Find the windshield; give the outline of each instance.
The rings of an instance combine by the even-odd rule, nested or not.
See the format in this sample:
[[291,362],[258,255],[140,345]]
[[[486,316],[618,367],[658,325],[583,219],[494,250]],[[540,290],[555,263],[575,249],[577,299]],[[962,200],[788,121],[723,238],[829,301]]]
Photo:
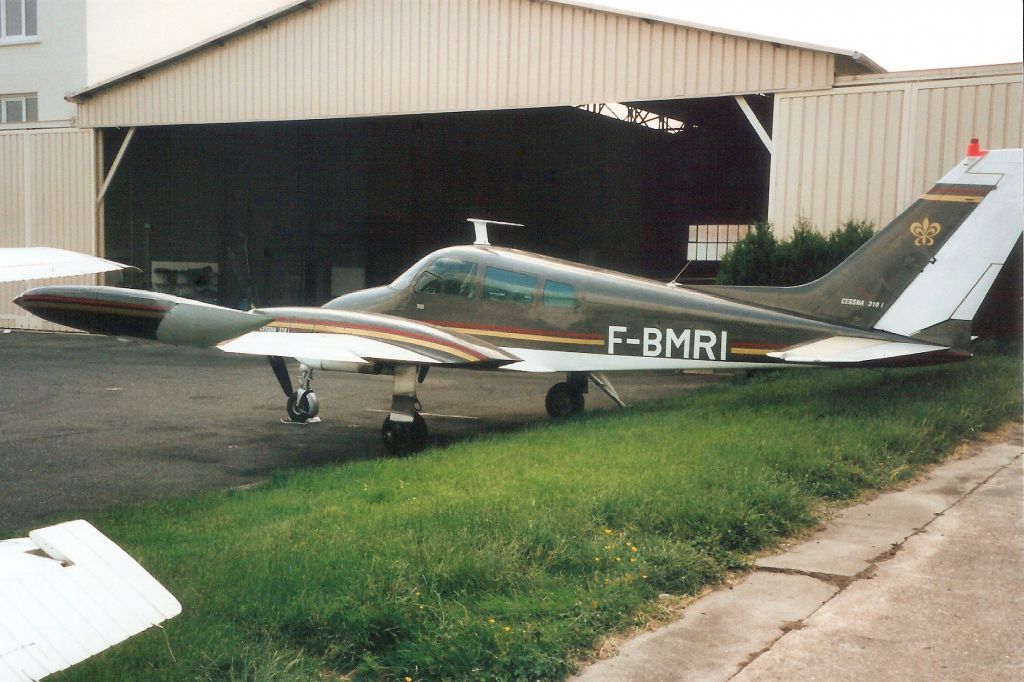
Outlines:
[[474,296],[476,290],[474,277],[477,270],[477,263],[455,258],[441,257],[432,262],[430,266],[421,273],[417,279],[414,288],[414,293],[427,294],[437,294],[468,297]]

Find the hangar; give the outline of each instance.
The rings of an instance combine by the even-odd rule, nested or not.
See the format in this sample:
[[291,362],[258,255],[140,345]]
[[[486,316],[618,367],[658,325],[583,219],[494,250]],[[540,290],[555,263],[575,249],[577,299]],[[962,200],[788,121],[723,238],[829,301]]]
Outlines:
[[[0,134],[1,191],[21,198],[0,208],[0,226],[14,225],[12,242],[59,244],[134,264],[143,271],[132,284],[235,306],[319,303],[340,292],[387,281],[420,254],[441,245],[467,240],[469,216],[525,223],[503,243],[644,275],[669,279],[690,260],[689,276],[708,274],[722,249],[747,224],[768,217],[784,232],[802,215],[826,231],[853,217],[884,222],[961,155],[963,140],[976,135],[993,147],[1022,145],[1021,64],[889,75],[861,54],[590,7],[586,3],[548,0],[302,0],[181,52],[73,94],[77,128]],[[47,326],[3,302],[0,326]]]

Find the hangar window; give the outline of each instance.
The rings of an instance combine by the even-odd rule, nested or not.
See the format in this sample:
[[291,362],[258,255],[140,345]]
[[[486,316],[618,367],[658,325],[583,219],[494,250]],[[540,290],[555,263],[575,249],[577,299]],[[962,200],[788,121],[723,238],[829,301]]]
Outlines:
[[534,299],[534,294],[538,281],[535,276],[495,267],[488,267],[486,273],[484,281],[483,293],[486,300],[507,301],[522,304],[531,304]]
[[472,297],[475,292],[474,279],[478,264],[471,262],[452,258],[442,257],[434,261],[418,278],[414,289],[415,293],[432,294],[441,294],[468,297]]
[[746,236],[750,229],[751,225],[690,225],[688,230],[687,261],[719,261],[731,248],[734,243]]
[[12,42],[19,38],[35,37],[37,33],[37,0],[1,0],[0,5],[0,41],[11,39]]
[[577,304],[577,300],[575,287],[569,284],[548,280],[544,285],[542,301],[544,305],[554,307],[575,308]]

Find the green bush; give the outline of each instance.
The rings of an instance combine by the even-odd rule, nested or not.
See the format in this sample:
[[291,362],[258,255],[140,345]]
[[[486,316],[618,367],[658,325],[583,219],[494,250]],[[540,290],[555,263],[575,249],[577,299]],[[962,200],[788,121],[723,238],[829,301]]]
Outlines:
[[781,242],[776,239],[770,223],[758,222],[747,236],[737,242],[721,262],[717,280],[719,284],[792,286],[815,280],[833,269],[871,237],[873,233],[873,224],[865,221],[848,221],[838,230],[827,236],[820,235],[806,219],[800,219],[789,239]]

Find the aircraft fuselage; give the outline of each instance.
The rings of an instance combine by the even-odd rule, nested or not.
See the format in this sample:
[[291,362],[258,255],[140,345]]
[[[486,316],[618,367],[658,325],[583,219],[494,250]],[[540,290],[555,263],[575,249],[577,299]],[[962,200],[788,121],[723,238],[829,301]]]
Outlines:
[[[612,371],[616,370],[748,367],[781,362],[767,354],[795,345],[843,334],[847,327],[716,297],[699,291],[511,249],[488,246],[457,246],[436,251],[417,263],[389,285],[344,295],[326,304],[324,308],[373,312],[412,319],[489,341],[524,360],[507,368],[531,371]],[[902,338],[889,333],[858,329],[858,336],[890,340]]]

